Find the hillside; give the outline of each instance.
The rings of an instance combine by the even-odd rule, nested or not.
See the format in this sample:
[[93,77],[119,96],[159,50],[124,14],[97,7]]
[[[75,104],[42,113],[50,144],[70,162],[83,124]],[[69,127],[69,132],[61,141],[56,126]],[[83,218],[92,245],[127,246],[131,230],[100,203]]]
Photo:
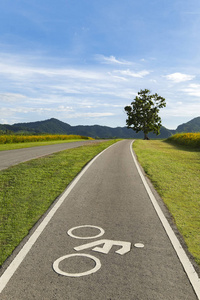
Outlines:
[[[7,131],[11,131],[15,133],[21,133],[19,132],[34,134],[32,133],[39,134],[45,133],[52,134],[75,134],[93,137],[94,138],[111,138],[115,137],[120,138],[143,138],[143,133],[141,132],[137,133],[131,129],[129,129],[126,127],[118,127],[114,128],[106,126],[94,125],[90,125],[83,126],[85,125],[72,126],[68,124],[54,118],[52,118],[47,120],[35,122],[23,123],[17,123],[13,125],[0,124],[0,130],[4,132]],[[158,136],[152,133],[148,134],[149,138],[167,138],[176,132],[200,132],[200,116],[184,124],[178,126],[176,130],[170,130],[164,127],[161,128],[161,134]]]
[[61,134],[65,134],[70,130],[71,126],[68,124],[53,118],[51,118],[51,119],[43,121],[34,122],[26,123],[19,123],[12,125],[12,130],[16,132],[17,130],[18,132],[20,128],[22,130],[24,129],[28,131],[33,131],[36,133],[44,133],[57,134],[57,133]]
[[200,132],[200,117],[197,117],[186,123],[184,123],[178,126],[176,130],[177,133],[181,133],[194,132]]

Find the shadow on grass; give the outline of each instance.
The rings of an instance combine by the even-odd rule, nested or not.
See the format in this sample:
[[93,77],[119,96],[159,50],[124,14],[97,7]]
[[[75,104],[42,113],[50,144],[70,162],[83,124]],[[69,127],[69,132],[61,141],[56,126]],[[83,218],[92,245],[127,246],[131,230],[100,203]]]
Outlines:
[[178,150],[190,152],[200,152],[200,148],[198,148],[192,147],[188,145],[184,145],[178,144],[177,143],[166,139],[167,140],[163,140],[163,142],[171,145]]

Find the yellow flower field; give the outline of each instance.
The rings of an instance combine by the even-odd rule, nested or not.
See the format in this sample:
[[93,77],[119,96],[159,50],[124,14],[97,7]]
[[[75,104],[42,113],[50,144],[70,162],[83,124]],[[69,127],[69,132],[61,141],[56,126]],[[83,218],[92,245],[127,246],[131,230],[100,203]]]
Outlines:
[[31,142],[54,141],[55,140],[63,140],[82,139],[87,139],[91,140],[93,138],[77,135],[56,135],[56,134],[54,135],[14,135],[1,135],[0,138],[0,144],[20,143]]
[[181,145],[188,146],[196,148],[200,148],[200,133],[179,133],[181,134],[176,134],[167,139],[166,141],[172,142]]

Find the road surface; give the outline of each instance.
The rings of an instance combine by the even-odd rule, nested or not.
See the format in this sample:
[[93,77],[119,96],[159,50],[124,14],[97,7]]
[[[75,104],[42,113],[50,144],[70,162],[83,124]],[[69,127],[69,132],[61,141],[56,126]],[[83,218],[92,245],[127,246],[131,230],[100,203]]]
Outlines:
[[98,141],[88,140],[86,141],[70,142],[66,143],[50,145],[33,147],[28,148],[24,148],[12,150],[0,151],[0,170],[2,170],[17,164],[33,159],[47,155],[49,155],[53,153],[73,148],[80,147],[80,146],[92,143],[96,143]]
[[190,280],[184,268],[191,270],[191,265],[183,266],[175,249],[177,245],[172,245],[169,229],[159,214],[159,208],[152,201],[152,196],[145,185],[136,165],[131,150],[131,141],[123,140],[111,146],[98,156],[82,171],[39,224],[34,228],[29,237],[17,250],[18,254],[10,258],[3,267],[4,272],[0,280],[1,293],[0,300],[30,300],[35,299],[48,300],[59,299],[80,300],[166,300],[194,300],[199,299],[196,294],[199,290],[199,279],[193,271]]

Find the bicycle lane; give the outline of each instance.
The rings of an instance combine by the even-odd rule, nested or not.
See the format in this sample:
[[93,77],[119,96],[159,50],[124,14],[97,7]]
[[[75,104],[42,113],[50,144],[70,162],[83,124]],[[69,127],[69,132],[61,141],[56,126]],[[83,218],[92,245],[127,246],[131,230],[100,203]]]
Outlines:
[[95,161],[86,167],[84,174],[74,181],[61,198],[62,205],[57,209],[56,204],[53,208],[52,218],[49,222],[45,219],[39,226],[39,237],[34,237],[31,242],[32,246],[27,255],[23,254],[21,263],[14,261],[14,265],[20,264],[2,291],[0,299],[18,300],[29,299],[106,299],[163,300],[198,299],[171,243],[150,200],[132,157],[130,150],[130,141],[126,140],[115,144],[98,156]]

